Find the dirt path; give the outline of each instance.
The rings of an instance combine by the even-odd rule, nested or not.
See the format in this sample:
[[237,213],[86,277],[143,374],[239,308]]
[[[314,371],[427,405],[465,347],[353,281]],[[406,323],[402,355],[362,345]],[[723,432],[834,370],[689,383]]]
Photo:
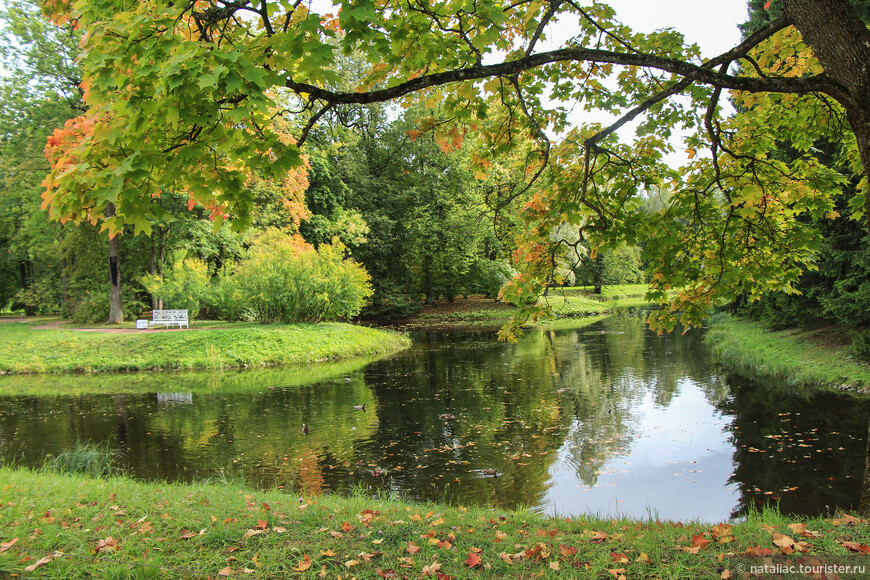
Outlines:
[[[65,329],[75,331],[104,333],[111,334],[134,334],[160,332],[164,332],[168,331],[175,332],[183,330],[202,330],[204,329],[176,328],[152,328],[146,329],[124,328],[79,328],[71,327]],[[62,320],[58,320],[47,323],[30,327],[37,330],[46,329],[60,329],[62,326],[70,324],[70,321]],[[22,317],[17,318],[0,318],[0,322],[31,322],[33,319]]]

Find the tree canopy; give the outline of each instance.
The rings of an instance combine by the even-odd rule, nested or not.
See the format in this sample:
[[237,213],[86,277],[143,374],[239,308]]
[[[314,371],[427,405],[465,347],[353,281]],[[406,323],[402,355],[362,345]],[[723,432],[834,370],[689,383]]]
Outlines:
[[[852,218],[870,221],[867,191],[870,153],[870,32],[848,0],[766,2],[771,15],[730,51],[706,60],[674,30],[639,35],[618,22],[607,3],[566,0],[530,0],[506,4],[489,0],[422,1],[344,0],[322,14],[303,1],[200,0],[187,2],[97,0],[47,0],[46,9],[57,23],[72,22],[86,33],[82,42],[86,117],[70,127],[83,130],[46,179],[44,199],[56,219],[100,221],[112,233],[128,223],[148,233],[162,190],[182,192],[220,221],[249,222],[252,199],[244,184],[250,175],[279,176],[301,161],[299,150],[324,116],[354,105],[409,99],[441,104],[417,129],[433,132],[444,150],[457,147],[471,131],[488,143],[473,158],[484,174],[495,158],[521,143],[535,144],[511,162],[526,175],[524,224],[513,259],[521,272],[504,295],[523,304],[557,279],[556,259],[567,247],[588,255],[645,237],[645,259],[652,269],[651,297],[667,301],[675,289],[670,309],[653,322],[662,328],[696,320],[716,300],[746,294],[753,298],[772,290],[792,291],[802,267],[815,257],[817,219],[838,215],[832,198],[850,183],[856,191],[848,206]],[[693,132],[686,142],[692,160],[677,172],[663,162],[673,130],[683,127]],[[614,112],[619,119],[608,127],[573,123],[569,112],[576,107]],[[557,48],[546,40],[555,21],[575,26],[575,35]],[[370,67],[352,79],[338,73],[340,60],[352,54]],[[840,163],[832,167],[820,160],[816,143],[838,142]],[[616,128],[640,118],[634,144],[618,143]],[[651,194],[667,184],[671,189],[659,210],[649,211]],[[721,100],[727,96],[738,106],[736,115],[722,115]],[[568,239],[552,235],[567,225],[575,231]],[[287,137],[278,119],[290,123],[295,141]],[[779,144],[788,142],[791,154],[783,157]],[[116,213],[104,216],[110,202]]]

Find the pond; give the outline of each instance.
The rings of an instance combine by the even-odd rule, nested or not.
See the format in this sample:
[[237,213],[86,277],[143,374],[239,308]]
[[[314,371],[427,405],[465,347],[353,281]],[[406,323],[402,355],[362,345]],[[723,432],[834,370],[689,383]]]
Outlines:
[[682,520],[720,521],[745,514],[750,507],[776,502],[784,513],[817,514],[858,505],[865,466],[870,403],[844,394],[805,395],[774,386],[765,388],[717,374],[702,345],[700,331],[659,336],[647,330],[640,318],[625,315],[597,322],[530,329],[516,345],[498,343],[493,332],[420,332],[412,348],[389,359],[326,364],[306,369],[276,369],[215,373],[148,373],[89,376],[0,376],[0,456],[8,462],[39,467],[47,455],[57,454],[82,442],[103,442],[118,450],[118,462],[125,473],[140,479],[240,481],[259,487],[280,486],[292,493],[344,492],[358,488],[415,498],[510,507],[525,506],[560,517],[584,514]]

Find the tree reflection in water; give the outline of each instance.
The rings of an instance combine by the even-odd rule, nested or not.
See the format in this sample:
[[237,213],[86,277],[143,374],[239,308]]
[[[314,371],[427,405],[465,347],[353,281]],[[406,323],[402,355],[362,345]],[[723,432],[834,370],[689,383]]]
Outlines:
[[106,442],[120,450],[121,467],[136,478],[173,480],[220,479],[311,493],[369,488],[413,497],[503,506],[529,505],[560,516],[588,512],[674,519],[701,518],[714,521],[745,513],[750,506],[776,500],[784,512],[817,513],[858,504],[865,470],[869,404],[843,394],[806,395],[717,376],[701,345],[700,332],[659,336],[649,332],[639,318],[625,316],[594,323],[530,329],[515,346],[498,343],[493,332],[420,332],[413,348],[390,359],[250,372],[129,374],[94,377],[1,377],[0,387],[0,450],[5,458],[33,465],[80,442]]

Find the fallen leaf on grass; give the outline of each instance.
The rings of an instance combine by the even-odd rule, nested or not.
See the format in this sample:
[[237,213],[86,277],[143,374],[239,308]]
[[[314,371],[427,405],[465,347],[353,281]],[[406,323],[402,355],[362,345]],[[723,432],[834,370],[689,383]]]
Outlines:
[[578,551],[577,547],[570,547],[560,544],[559,547],[561,556],[566,558],[572,556],[576,555],[577,551]]
[[344,565],[348,568],[350,568],[360,564],[361,563],[357,560],[352,560],[354,559],[344,562]]
[[45,564],[54,560],[56,556],[52,555],[47,555],[42,558],[33,564],[29,566],[24,569],[25,572],[31,572],[41,565]]
[[507,536],[503,531],[499,530],[497,530],[495,534],[495,542],[500,542],[504,540]]
[[698,547],[702,548],[709,544],[710,540],[705,538],[703,534],[692,535],[692,547]]
[[308,555],[304,555],[303,559],[299,561],[296,567],[292,569],[299,572],[307,571],[311,565],[311,560]]
[[188,530],[183,530],[181,535],[180,538],[186,540],[197,536],[197,532],[192,532]]
[[221,576],[227,577],[231,576],[235,574],[229,567],[225,567],[218,572],[218,575]]
[[9,541],[4,543],[0,544],[0,553],[7,551],[10,548],[18,541],[17,537]]
[[854,542],[848,541],[839,541],[839,543],[845,547],[850,551],[865,554],[870,554],[870,546],[865,545]]
[[331,549],[325,550],[327,551],[320,550],[320,555],[328,557],[333,557],[336,555]]
[[423,575],[435,574],[439,573],[440,569],[442,568],[442,564],[441,564],[436,561],[429,565],[423,567],[422,572]]
[[266,521],[262,520],[258,520],[258,522],[255,528],[261,530],[265,530],[268,528],[268,524]]
[[745,553],[750,556],[761,557],[766,557],[771,556],[774,554],[773,550],[766,548],[762,548],[759,546],[754,546],[746,549]]
[[414,555],[412,554],[417,554],[420,550],[421,548],[409,541],[408,546],[405,550],[408,553]]
[[629,563],[628,557],[623,553],[610,552],[610,554],[614,561],[614,562],[618,564]]
[[560,570],[560,566],[558,561],[553,561],[549,563],[549,568],[553,570],[558,571]]
[[481,564],[481,559],[479,555],[473,551],[470,551],[467,559],[463,563],[470,567],[475,567]]
[[867,520],[859,518],[846,514],[844,514],[842,518],[833,519],[832,522],[835,525],[855,525],[867,523]]
[[118,541],[110,536],[100,541],[99,540],[96,546],[94,552],[96,554],[103,550],[112,550],[110,549],[119,550]]
[[512,555],[509,554],[503,551],[498,556],[506,563],[510,565],[514,564],[513,560]]
[[619,568],[615,569],[608,569],[607,572],[609,573],[620,580],[625,580],[625,569],[623,568]]
[[721,544],[728,543],[734,540],[732,532],[732,526],[724,523],[712,527],[710,531],[712,538]]

